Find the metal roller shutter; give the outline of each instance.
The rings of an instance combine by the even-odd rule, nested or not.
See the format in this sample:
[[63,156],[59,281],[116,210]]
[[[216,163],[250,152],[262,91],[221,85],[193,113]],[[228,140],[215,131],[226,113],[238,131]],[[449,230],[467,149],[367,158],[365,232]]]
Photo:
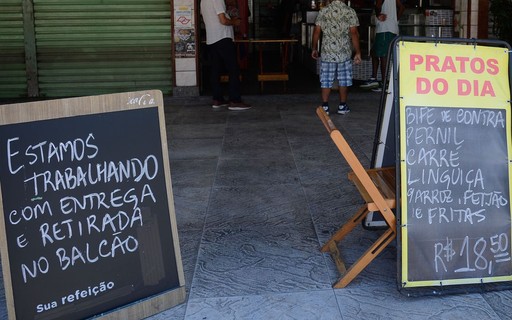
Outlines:
[[0,98],[24,97],[27,96],[27,83],[25,61],[23,18],[22,0],[1,0],[0,3]]
[[151,89],[159,89],[165,94],[172,93],[171,9],[169,0],[33,0],[34,7],[38,73],[40,95],[49,97],[78,96]]

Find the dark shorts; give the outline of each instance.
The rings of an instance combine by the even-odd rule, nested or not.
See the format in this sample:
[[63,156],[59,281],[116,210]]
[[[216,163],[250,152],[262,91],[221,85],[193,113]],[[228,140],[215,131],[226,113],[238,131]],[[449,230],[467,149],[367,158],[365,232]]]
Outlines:
[[386,57],[388,52],[388,49],[392,41],[396,36],[396,34],[389,32],[386,32],[382,33],[376,33],[375,38],[375,42],[373,48],[374,53],[376,57]]

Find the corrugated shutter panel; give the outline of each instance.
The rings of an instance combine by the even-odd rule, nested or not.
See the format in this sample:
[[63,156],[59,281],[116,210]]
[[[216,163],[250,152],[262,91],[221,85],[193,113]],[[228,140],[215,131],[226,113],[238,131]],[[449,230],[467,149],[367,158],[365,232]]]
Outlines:
[[165,94],[172,93],[171,26],[171,9],[169,0],[34,0],[34,6],[39,85],[41,95],[50,97],[91,95],[109,93],[153,89],[159,89]]
[[27,96],[27,81],[25,63],[23,17],[22,0],[1,0],[0,3],[0,97],[23,97]]

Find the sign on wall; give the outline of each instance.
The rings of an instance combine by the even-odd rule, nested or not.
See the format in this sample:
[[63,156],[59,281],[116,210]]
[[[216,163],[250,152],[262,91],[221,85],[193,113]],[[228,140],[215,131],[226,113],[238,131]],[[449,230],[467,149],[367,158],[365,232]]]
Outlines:
[[399,41],[397,45],[399,64],[399,95],[401,202],[401,287],[438,286],[505,281],[512,281],[511,186],[511,142],[509,64],[508,48],[459,43],[451,44]]

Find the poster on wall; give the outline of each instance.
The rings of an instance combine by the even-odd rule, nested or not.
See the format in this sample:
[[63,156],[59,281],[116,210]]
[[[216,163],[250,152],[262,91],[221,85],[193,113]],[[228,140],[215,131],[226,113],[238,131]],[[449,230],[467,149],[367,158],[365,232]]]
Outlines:
[[181,58],[188,57],[195,57],[196,51],[196,47],[195,42],[196,42],[192,16],[192,8],[188,6],[175,6],[174,33],[175,53],[175,57]]
[[194,29],[190,28],[185,28],[181,29],[175,29],[175,37],[174,41],[175,45],[175,56],[183,58],[184,57],[194,57],[196,52],[195,43],[195,38]]

